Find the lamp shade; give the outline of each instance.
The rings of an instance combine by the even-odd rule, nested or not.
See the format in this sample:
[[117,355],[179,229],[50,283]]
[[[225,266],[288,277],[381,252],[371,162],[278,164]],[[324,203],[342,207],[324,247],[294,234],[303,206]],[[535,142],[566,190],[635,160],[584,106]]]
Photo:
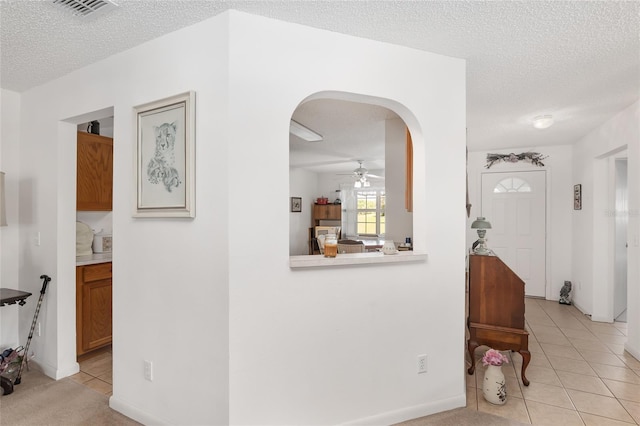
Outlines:
[[492,227],[489,221],[487,221],[485,217],[477,217],[477,219],[472,223],[471,228],[474,229],[491,229]]
[[5,199],[5,182],[4,178],[5,176],[4,172],[0,172],[0,226],[7,226],[6,216]]

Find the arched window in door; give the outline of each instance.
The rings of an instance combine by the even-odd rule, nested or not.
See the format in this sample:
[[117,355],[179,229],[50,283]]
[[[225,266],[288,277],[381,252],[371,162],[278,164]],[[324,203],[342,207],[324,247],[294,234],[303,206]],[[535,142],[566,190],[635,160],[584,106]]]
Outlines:
[[520,192],[520,193],[532,191],[530,184],[526,181],[520,178],[514,177],[510,177],[504,179],[497,183],[493,190],[494,193],[501,193]]

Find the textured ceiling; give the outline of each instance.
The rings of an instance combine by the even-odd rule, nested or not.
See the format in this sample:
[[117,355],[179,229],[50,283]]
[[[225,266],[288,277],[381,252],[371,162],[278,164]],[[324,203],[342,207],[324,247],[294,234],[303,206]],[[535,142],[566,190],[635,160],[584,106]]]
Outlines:
[[[640,1],[312,1],[170,1],[116,0],[120,7],[104,16],[88,20],[70,17],[47,1],[0,1],[1,83],[3,88],[21,92],[143,42],[202,20],[231,8],[286,21],[411,47],[467,60],[467,102],[468,144],[470,150],[514,148],[574,143],[591,130],[637,100],[640,94]],[[531,119],[539,114],[553,114],[557,124],[546,130],[533,129]],[[369,121],[381,111],[358,108],[351,119]],[[320,133],[332,133],[329,122],[315,118],[314,123]],[[308,108],[310,114],[319,114],[319,108]],[[367,157],[352,151],[351,157]],[[303,110],[298,113],[304,120]]]

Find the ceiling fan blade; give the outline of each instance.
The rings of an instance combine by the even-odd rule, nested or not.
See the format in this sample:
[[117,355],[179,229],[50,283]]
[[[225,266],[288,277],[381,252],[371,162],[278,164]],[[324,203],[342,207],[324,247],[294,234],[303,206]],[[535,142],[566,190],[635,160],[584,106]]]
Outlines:
[[370,174],[367,169],[363,165],[363,161],[358,159],[359,167],[355,168],[352,173],[336,173],[336,175],[341,176],[351,176],[356,179],[360,180],[364,182],[369,178],[378,179],[384,179],[384,176],[374,175],[376,174]]

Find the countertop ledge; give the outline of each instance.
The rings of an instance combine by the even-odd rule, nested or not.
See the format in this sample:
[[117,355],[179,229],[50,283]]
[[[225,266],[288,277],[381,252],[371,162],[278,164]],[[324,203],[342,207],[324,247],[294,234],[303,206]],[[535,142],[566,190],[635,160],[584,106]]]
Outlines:
[[76,257],[76,266],[82,266],[94,264],[105,263],[112,261],[112,253],[95,253],[91,255],[79,256]]
[[355,253],[339,254],[334,258],[327,258],[321,255],[310,255],[290,256],[289,261],[289,265],[291,269],[304,268],[321,268],[348,265],[377,264],[415,262],[426,262],[428,257],[426,253],[411,251],[401,251],[394,255],[385,255],[382,253]]

